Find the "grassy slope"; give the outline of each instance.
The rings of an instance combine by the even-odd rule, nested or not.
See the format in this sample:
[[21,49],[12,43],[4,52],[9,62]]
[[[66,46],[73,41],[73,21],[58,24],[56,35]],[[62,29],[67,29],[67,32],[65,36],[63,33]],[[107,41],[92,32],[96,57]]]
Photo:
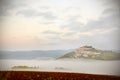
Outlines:
[[[81,56],[77,57],[78,58],[84,58],[91,59],[104,60],[120,60],[120,53],[116,53],[111,51],[105,51],[99,50],[93,49],[95,50],[89,50],[92,52],[100,52],[102,54],[97,55],[96,54],[94,58],[90,56],[88,57]],[[58,58],[58,59],[69,58],[76,58],[75,56],[75,52],[70,52],[66,54]]]

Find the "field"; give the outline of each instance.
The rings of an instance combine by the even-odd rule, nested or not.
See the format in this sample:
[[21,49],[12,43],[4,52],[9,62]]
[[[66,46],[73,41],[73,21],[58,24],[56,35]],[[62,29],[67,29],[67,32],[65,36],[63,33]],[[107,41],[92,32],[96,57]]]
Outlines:
[[84,74],[78,73],[70,73],[56,72],[44,72],[30,71],[0,71],[0,80],[120,80],[120,77],[116,76],[101,75]]

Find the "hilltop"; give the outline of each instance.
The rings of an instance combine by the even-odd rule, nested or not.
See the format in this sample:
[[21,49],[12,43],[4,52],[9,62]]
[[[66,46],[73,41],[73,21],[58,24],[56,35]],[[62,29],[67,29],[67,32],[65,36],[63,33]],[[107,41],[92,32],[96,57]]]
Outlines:
[[74,51],[68,53],[58,58],[59,59],[78,59],[82,58],[89,59],[105,60],[116,60],[120,59],[120,53],[115,52],[111,51],[108,51],[97,49],[91,46],[84,46],[80,47]]

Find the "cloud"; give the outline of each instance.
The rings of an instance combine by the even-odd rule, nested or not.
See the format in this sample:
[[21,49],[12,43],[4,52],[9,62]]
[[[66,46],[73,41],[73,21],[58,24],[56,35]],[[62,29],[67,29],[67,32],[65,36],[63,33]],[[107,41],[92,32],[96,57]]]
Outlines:
[[80,22],[68,22],[68,23],[62,26],[62,28],[67,28],[72,31],[80,31],[83,26]]
[[[120,27],[119,23],[120,19],[120,17],[118,13],[118,11],[114,12],[112,12],[112,9],[108,10],[108,9],[104,11],[103,15],[104,17],[99,18],[101,19],[95,20],[90,21],[86,24],[85,25],[78,21],[77,22],[77,17],[76,19],[74,18],[75,19],[70,21],[69,19],[66,23],[65,21],[65,24],[60,27],[64,28],[69,29],[69,30],[77,33],[78,32],[82,33],[83,32],[93,31],[97,30],[101,30],[101,31],[105,29],[106,30],[110,28],[114,28],[112,27],[119,28]],[[108,15],[106,16],[104,16],[105,13],[105,15],[109,13],[109,17]]]
[[66,36],[70,36],[78,34],[76,32],[72,32],[71,31],[67,32],[66,34],[63,34]]
[[68,20],[63,22],[59,27],[61,27],[63,29],[68,29],[72,32],[76,31],[74,32],[79,31],[80,31],[81,28],[83,28],[83,23],[78,20],[78,19],[82,17],[78,16],[69,16]]
[[[101,14],[101,17],[95,20],[90,20],[86,23],[88,24],[83,24],[81,15],[80,17],[78,16],[75,17],[75,16],[70,17],[69,20],[64,21],[60,26],[62,29],[67,29],[71,31],[72,32],[80,33],[83,34],[81,33],[93,32],[93,31],[97,32],[98,30],[102,31],[105,30],[109,30],[109,28],[113,28],[114,27],[119,29],[120,25],[119,23],[120,19],[120,14],[119,16],[120,12],[120,8],[119,10],[118,5],[120,2],[119,0],[115,0],[115,3],[114,0],[109,0],[111,1],[106,0],[105,3],[105,4],[101,5],[105,7]],[[105,5],[106,3],[108,5]],[[101,34],[103,34],[102,32]],[[115,6],[112,6],[113,5]]]
[[3,16],[8,14],[10,9],[14,7],[13,3],[12,5],[10,1],[4,0],[0,0],[0,16]]
[[119,40],[119,36],[118,38],[120,31],[120,23],[119,25],[120,17],[120,11],[117,7],[113,7],[107,6],[107,8],[105,8],[103,12],[101,17],[99,19],[95,20],[90,20],[90,21],[86,23],[88,24],[83,24],[82,22],[78,21],[78,17],[75,17],[73,21],[73,19],[70,19],[66,21],[61,25],[60,24],[61,29],[66,29],[73,33],[68,34],[68,35],[66,34],[68,37],[69,35],[73,38],[75,38],[75,36],[71,36],[71,35],[75,34],[78,38],[75,39],[76,46],[77,45],[86,45],[86,44],[95,46],[96,47],[103,49],[117,49],[120,47],[118,46]]
[[120,8],[119,6],[120,4],[120,0],[108,0],[110,1],[106,0],[105,1],[104,5],[109,6],[116,8]]
[[[0,16],[4,16],[13,15],[17,16],[18,15],[25,15],[23,16],[31,18],[36,17],[43,18],[47,20],[53,20],[57,19],[57,17],[54,13],[49,10],[51,8],[47,8],[50,6],[46,5],[47,6],[43,5],[39,5],[42,3],[42,1],[40,0],[35,1],[33,0],[20,0],[22,1],[14,0],[0,0]],[[38,5],[39,2],[40,4]]]
[[76,33],[67,31],[66,32],[62,32],[50,31],[45,31],[44,30],[43,35],[46,36],[48,44],[51,45],[56,45],[67,44],[77,40],[78,39],[78,35]]
[[[54,0],[52,0],[52,2],[48,0],[35,0],[37,1],[31,0],[1,0],[0,5],[0,16],[3,16],[3,18],[7,20],[7,22],[3,22],[6,24],[4,25],[10,25],[6,27],[7,31],[11,33],[12,31],[12,34],[6,35],[9,37],[15,35],[19,37],[19,35],[13,32],[18,33],[22,36],[27,35],[30,36],[38,36],[33,39],[28,43],[32,44],[31,47],[33,46],[37,46],[39,48],[45,46],[44,48],[45,50],[48,45],[47,49],[51,49],[52,44],[53,45],[53,49],[56,48],[62,48],[79,46],[86,44],[100,47],[108,47],[112,45],[114,45],[115,48],[115,44],[119,41],[118,36],[120,28],[119,20],[120,22],[120,15],[119,17],[120,12],[118,6],[118,0],[106,0],[107,5],[103,5],[103,7],[98,1],[100,0],[91,0],[93,1],[85,0],[69,0],[71,1],[65,0],[60,1]],[[14,29],[10,28],[10,26],[16,27]],[[21,38],[20,43],[23,39],[21,36]],[[7,17],[4,18],[4,16],[7,16]],[[19,30],[21,29],[22,31]],[[27,42],[30,40],[26,41]]]
[[120,11],[116,10],[118,9],[109,8],[105,10],[104,9],[103,15],[107,14],[106,15],[106,16],[110,14],[112,14]]
[[60,32],[52,31],[44,31],[43,34],[53,34],[57,35],[62,34]]
[[48,25],[51,24],[55,24],[57,22],[50,20],[52,21],[39,21],[40,24]]
[[48,20],[52,20],[57,19],[57,15],[56,17],[52,12],[41,12],[43,13],[38,13],[37,17],[38,16],[41,16],[46,19]]
[[26,3],[25,5],[23,1],[13,0],[0,0],[0,16],[6,16],[10,14],[10,12],[15,10],[19,8],[22,8],[26,6]]
[[34,17],[32,18],[39,18],[37,17],[42,18],[48,20],[53,20],[57,19],[57,15],[56,17],[52,12],[48,11],[44,12],[39,10],[33,9],[31,9],[27,8],[29,9],[24,9],[17,12],[16,15],[22,15],[26,17],[30,18]]
[[16,15],[24,15],[26,17],[32,17],[36,16],[38,12],[34,9],[24,9],[22,10],[17,12]]

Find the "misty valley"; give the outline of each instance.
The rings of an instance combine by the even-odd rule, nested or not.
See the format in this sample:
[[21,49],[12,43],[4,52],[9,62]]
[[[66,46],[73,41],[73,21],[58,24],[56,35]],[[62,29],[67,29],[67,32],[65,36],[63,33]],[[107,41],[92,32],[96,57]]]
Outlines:
[[119,72],[120,60],[119,56],[120,54],[116,52],[111,51],[107,51],[101,50],[94,48],[91,46],[83,46],[81,47],[76,49],[66,50],[57,50],[39,51],[41,50],[33,51],[11,51],[1,52],[0,55],[0,70],[18,71],[39,71],[56,72],[65,72],[82,73],[97,74],[114,75],[120,75]]

